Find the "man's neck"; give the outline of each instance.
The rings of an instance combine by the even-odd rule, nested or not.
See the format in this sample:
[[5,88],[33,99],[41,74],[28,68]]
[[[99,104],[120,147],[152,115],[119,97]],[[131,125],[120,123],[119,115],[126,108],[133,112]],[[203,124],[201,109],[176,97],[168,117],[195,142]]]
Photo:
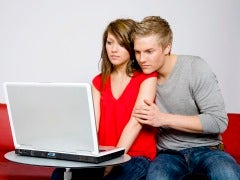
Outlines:
[[158,72],[158,84],[162,84],[168,79],[170,75],[173,70],[177,60],[177,56],[173,54],[169,55],[168,55],[164,58],[166,58],[163,66]]

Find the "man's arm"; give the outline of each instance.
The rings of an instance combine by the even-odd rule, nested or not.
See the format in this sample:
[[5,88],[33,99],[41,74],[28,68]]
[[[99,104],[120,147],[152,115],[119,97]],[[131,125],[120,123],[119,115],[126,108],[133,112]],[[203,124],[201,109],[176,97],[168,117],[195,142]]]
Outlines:
[[145,105],[143,105],[136,107],[133,113],[133,118],[134,116],[136,120],[142,124],[150,125],[151,126],[155,127],[159,127],[163,126],[172,128],[178,130],[193,133],[202,133],[203,131],[201,122],[199,118],[199,116],[191,116],[175,115],[171,114],[163,113],[158,109],[157,105],[147,100],[145,100]]

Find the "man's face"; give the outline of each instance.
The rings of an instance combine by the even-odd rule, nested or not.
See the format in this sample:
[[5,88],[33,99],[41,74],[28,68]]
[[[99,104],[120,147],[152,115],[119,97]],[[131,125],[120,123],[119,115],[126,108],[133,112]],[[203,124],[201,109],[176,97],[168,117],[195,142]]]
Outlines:
[[135,38],[134,42],[134,46],[135,54],[137,60],[144,73],[147,74],[151,73],[155,71],[160,71],[160,70],[164,63],[165,59],[165,55],[159,42],[156,35],[151,35],[149,36],[143,37],[139,37]]

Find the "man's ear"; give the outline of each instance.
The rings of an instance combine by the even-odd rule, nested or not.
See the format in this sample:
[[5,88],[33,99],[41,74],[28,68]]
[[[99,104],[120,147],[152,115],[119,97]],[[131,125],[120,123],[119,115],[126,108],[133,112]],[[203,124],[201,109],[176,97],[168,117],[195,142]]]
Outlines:
[[168,44],[164,50],[164,54],[167,55],[169,55],[171,51],[171,44]]

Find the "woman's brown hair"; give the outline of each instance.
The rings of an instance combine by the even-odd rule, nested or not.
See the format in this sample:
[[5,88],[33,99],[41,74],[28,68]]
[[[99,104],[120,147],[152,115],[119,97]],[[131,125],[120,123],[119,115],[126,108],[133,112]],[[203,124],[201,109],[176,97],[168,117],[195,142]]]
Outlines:
[[112,34],[118,41],[118,43],[122,45],[129,53],[130,56],[130,60],[127,65],[126,72],[128,76],[131,76],[133,72],[137,70],[141,71],[141,69],[137,62],[135,58],[135,55],[133,47],[133,43],[131,39],[131,34],[133,33],[136,24],[134,20],[130,19],[118,19],[114,21],[113,21],[108,25],[103,34],[102,45],[101,59],[100,59],[102,78],[101,85],[101,89],[102,89],[106,81],[107,80],[114,69],[114,67],[110,61],[107,54],[106,47],[106,43],[108,35],[108,33]]

